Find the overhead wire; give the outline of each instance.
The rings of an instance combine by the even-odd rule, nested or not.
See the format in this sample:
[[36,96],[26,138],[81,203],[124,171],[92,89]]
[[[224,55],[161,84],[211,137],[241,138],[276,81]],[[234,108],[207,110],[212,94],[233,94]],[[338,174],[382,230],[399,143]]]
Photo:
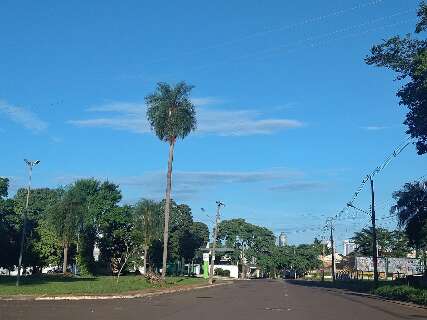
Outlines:
[[[327,19],[332,18],[338,17],[348,13],[356,11],[361,9],[375,6],[384,2],[384,0],[372,0],[374,1],[364,2],[360,3],[348,8],[336,10],[329,13],[304,19],[304,20],[291,24],[282,25],[282,26],[275,27],[265,30],[253,32],[248,34],[218,43],[193,50],[184,52],[180,54],[180,56],[193,55],[206,51],[217,49],[223,47],[230,46],[240,42],[267,35],[276,32],[293,29],[314,23],[320,22]],[[157,59],[151,63],[156,63],[171,59],[168,56],[163,58]]]

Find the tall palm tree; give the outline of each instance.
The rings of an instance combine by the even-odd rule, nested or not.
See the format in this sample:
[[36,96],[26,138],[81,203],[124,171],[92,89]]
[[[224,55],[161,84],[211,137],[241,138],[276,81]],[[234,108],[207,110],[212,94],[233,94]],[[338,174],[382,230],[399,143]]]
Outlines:
[[166,192],[166,199],[164,217],[163,254],[162,269],[162,278],[166,277],[167,250],[171,193],[172,169],[173,158],[175,142],[179,138],[183,139],[191,132],[195,130],[197,124],[195,107],[190,100],[190,93],[193,87],[183,82],[179,82],[176,86],[172,86],[166,83],[157,83],[156,91],[145,98],[148,107],[147,112],[147,117],[152,129],[160,140],[164,141],[169,143],[169,151]]

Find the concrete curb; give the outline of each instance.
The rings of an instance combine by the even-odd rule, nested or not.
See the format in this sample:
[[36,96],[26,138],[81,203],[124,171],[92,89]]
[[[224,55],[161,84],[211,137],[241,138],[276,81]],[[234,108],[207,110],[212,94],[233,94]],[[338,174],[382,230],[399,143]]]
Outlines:
[[227,285],[234,283],[231,281],[229,282],[221,283],[209,285],[204,285],[188,287],[173,288],[162,290],[129,294],[105,295],[73,295],[51,296],[18,296],[0,297],[0,301],[68,301],[91,300],[102,300],[125,299],[131,299],[138,298],[151,297],[174,293],[192,291],[192,290],[205,289]]

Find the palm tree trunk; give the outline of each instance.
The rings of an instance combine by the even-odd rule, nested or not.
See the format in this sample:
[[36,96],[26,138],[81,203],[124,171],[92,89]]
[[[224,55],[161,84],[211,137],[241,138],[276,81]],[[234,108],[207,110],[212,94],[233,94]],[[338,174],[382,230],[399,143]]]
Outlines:
[[165,279],[166,274],[167,260],[168,233],[169,229],[170,204],[171,197],[172,175],[172,168],[173,158],[175,139],[170,140],[169,154],[168,165],[167,177],[166,196],[164,224],[163,244],[162,279]]
[[68,243],[65,243],[64,246],[63,251],[64,255],[63,262],[63,273],[64,275],[67,271],[68,257]]

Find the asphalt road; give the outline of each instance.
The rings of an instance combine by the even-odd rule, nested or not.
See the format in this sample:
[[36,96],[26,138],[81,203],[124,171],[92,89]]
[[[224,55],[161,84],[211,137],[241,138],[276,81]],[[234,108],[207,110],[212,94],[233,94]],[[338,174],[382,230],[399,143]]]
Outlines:
[[249,281],[239,281],[231,285],[207,289],[203,289],[148,298],[121,300],[45,301],[0,301],[0,320],[19,319],[45,319],[66,320],[103,319],[107,320],[118,319],[158,320],[163,319],[190,320],[196,319],[207,320],[224,320],[228,319],[237,320],[264,320],[275,319],[298,320],[325,320],[344,319],[371,320],[416,319],[427,319],[427,309],[406,306],[395,303],[330,289],[314,287],[288,282],[269,280],[253,280]]

